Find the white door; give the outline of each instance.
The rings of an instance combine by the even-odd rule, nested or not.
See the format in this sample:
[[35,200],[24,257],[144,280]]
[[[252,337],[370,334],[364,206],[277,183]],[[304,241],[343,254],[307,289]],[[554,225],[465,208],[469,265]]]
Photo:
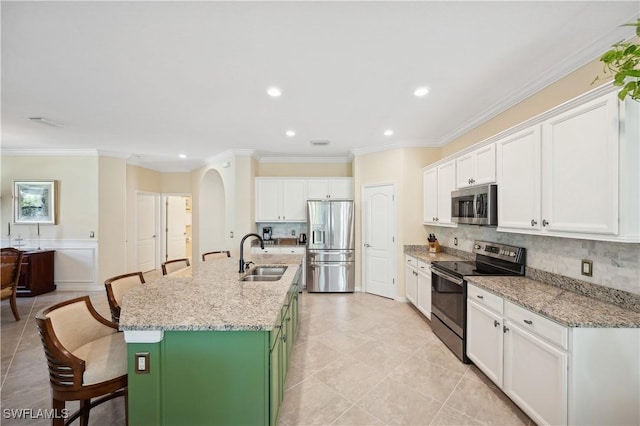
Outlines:
[[187,257],[186,248],[187,229],[186,228],[187,222],[186,201],[186,197],[182,196],[167,196],[165,206],[166,235],[165,233],[166,243],[165,260],[167,260]]
[[363,256],[364,262],[363,285],[366,292],[394,299],[396,295],[394,255],[395,239],[394,188],[393,184],[378,186],[364,187],[363,194],[362,220],[363,226]]
[[136,199],[136,212],[137,216],[136,227],[136,270],[146,272],[156,268],[157,250],[157,213],[156,215],[157,196],[153,194],[146,194],[138,193]]

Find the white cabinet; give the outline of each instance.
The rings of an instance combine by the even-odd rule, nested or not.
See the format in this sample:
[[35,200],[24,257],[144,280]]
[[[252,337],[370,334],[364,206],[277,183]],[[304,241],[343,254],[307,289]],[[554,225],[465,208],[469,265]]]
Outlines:
[[256,215],[255,222],[302,222],[306,221],[306,184],[305,180],[291,179],[256,178],[255,183]]
[[427,319],[431,320],[431,272],[429,263],[418,260],[417,277],[417,306],[418,310],[424,314]]
[[640,413],[637,403],[640,397],[640,329],[606,328],[568,328],[469,283],[467,299],[467,356],[537,424],[610,425],[640,424]]
[[498,231],[532,233],[553,236],[635,242],[640,241],[640,222],[637,217],[640,182],[637,164],[640,159],[638,123],[640,119],[640,107],[634,102],[620,104],[615,93],[610,93],[558,114],[526,129],[496,142],[497,171],[496,175],[499,191]]
[[457,188],[461,188],[483,184],[495,183],[496,179],[496,157],[495,144],[489,144],[456,158],[456,182]]
[[354,191],[352,178],[325,178],[321,179],[307,179],[307,189],[308,199],[343,199],[352,200],[353,198]]
[[417,264],[417,259],[411,256],[405,255],[405,290],[407,299],[414,305],[418,304],[417,303],[417,288],[418,281]]
[[423,175],[423,224],[447,226],[455,226],[456,224],[451,221],[451,191],[455,190],[455,162],[453,160],[432,168],[425,169]]
[[618,98],[614,92],[552,118],[542,124],[542,179],[543,211],[542,224],[548,231],[599,234],[618,234],[618,187],[619,183],[618,168],[619,149],[618,114]]

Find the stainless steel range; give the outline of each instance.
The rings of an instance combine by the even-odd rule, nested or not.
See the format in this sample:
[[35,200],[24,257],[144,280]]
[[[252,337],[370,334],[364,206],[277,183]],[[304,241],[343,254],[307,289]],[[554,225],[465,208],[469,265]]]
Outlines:
[[432,276],[432,309],[431,326],[433,331],[457,357],[465,363],[471,363],[466,354],[466,308],[467,282],[464,277],[476,275],[525,275],[525,249],[507,245],[482,241],[475,241],[473,251],[476,255],[476,261],[449,261],[433,262],[431,266]]

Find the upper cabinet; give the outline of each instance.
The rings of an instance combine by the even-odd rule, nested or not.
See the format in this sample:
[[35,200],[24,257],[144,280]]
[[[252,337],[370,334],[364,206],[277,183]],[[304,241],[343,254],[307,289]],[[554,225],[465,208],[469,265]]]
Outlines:
[[451,220],[451,191],[455,190],[456,182],[456,165],[453,160],[435,167],[425,169],[423,175],[423,224],[447,226],[457,226]]
[[563,112],[518,133],[497,141],[497,178],[499,197],[499,231],[535,233],[554,236],[635,242],[640,241],[638,214],[638,200],[640,193],[638,166],[640,156],[638,123],[640,116],[640,107],[634,102],[620,103],[615,93],[610,93]]
[[353,178],[281,178],[259,177],[255,179],[255,222],[306,222],[306,200],[311,199],[353,199]]
[[256,217],[256,222],[302,222],[306,221],[306,184],[305,180],[289,179],[256,178],[255,183]]
[[354,195],[353,180],[352,178],[324,178],[320,179],[307,179],[307,198],[316,200],[319,199],[343,199],[352,200]]
[[461,188],[483,184],[495,183],[496,179],[496,155],[495,144],[489,144],[456,158],[456,184],[457,188]]

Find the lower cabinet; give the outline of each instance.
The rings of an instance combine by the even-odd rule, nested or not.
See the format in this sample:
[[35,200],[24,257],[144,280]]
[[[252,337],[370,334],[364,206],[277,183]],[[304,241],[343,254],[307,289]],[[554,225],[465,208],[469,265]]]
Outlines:
[[637,406],[640,396],[640,329],[618,328],[568,328],[469,283],[467,302],[467,355],[498,387],[538,424],[609,425],[640,424],[640,411]]
[[405,255],[406,264],[405,269],[405,289],[407,299],[423,314],[430,320],[431,318],[431,274],[429,264],[409,255]]

